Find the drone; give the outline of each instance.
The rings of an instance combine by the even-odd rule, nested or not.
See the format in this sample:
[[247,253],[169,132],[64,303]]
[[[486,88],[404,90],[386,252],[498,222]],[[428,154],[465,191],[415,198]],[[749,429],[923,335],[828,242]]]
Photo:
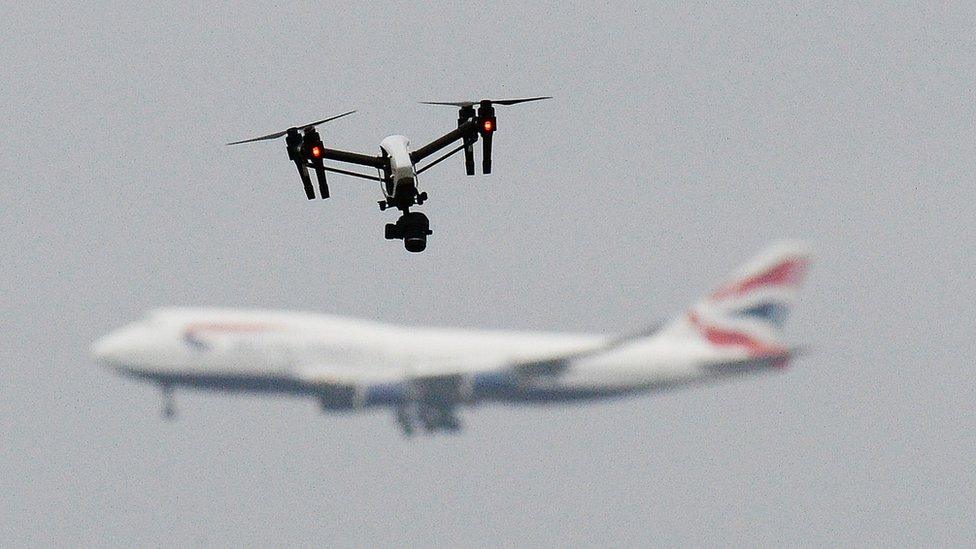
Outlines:
[[[325,173],[330,172],[380,182],[384,198],[378,202],[381,212],[394,207],[402,213],[398,221],[385,225],[385,238],[389,240],[402,240],[407,251],[417,253],[426,250],[428,236],[432,234],[428,217],[419,211],[410,211],[411,207],[423,205],[429,194],[418,189],[418,175],[463,150],[465,170],[468,176],[475,175],[474,146],[480,137],[482,144],[482,174],[491,174],[493,135],[497,129],[495,105],[512,105],[552,98],[545,96],[514,99],[451,102],[421,102],[430,105],[444,105],[458,108],[457,128],[417,149],[412,149],[409,140],[401,135],[391,135],[379,142],[380,154],[376,156],[335,149],[326,148],[316,127],[354,113],[350,111],[308,124],[249,139],[227,143],[233,145],[285,137],[288,158],[295,164],[308,199],[313,201],[316,197],[309,170],[315,172],[320,198],[325,199],[331,197]],[[325,165],[326,160],[335,162],[377,169],[377,176]],[[419,164],[459,141],[460,145],[420,167]]]

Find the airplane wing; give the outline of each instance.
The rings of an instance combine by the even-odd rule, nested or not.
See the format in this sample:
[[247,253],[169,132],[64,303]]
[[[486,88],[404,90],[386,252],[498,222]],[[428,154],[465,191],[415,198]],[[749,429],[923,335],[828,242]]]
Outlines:
[[487,357],[460,361],[455,357],[446,357],[442,360],[430,357],[393,370],[368,370],[323,364],[314,364],[297,369],[295,375],[303,382],[315,388],[324,408],[351,406],[394,405],[397,410],[397,421],[406,434],[412,434],[418,425],[429,431],[458,431],[462,425],[456,414],[460,406],[470,401],[479,384],[485,383],[516,388],[523,384],[538,382],[540,378],[558,376],[573,360],[610,351],[656,332],[659,326],[653,326],[638,332],[606,340],[559,354],[512,361]]
[[639,331],[611,338],[602,344],[555,356],[521,361],[507,365],[518,375],[524,377],[534,377],[555,375],[561,372],[574,360],[612,351],[640,339],[652,336],[660,330],[665,324],[657,323]]
[[469,399],[470,394],[467,374],[472,365],[448,369],[442,364],[426,364],[422,370],[412,371],[407,369],[377,370],[327,364],[309,364],[296,369],[293,375],[317,397],[323,410],[337,410],[385,405],[393,405],[396,409],[396,418],[404,433],[411,435],[419,424],[429,431],[459,431],[460,421],[457,416],[457,406]]
[[391,372],[379,371],[366,371],[339,365],[320,363],[313,363],[300,366],[293,371],[292,375],[304,390],[315,395],[323,410],[344,410],[362,407],[365,403],[364,387],[380,387],[394,385],[401,380]]
[[519,360],[495,361],[489,358],[485,360],[476,359],[459,362],[455,359],[440,361],[428,361],[421,364],[412,365],[410,378],[414,383],[427,384],[443,388],[449,379],[459,386],[466,380],[480,374],[511,375],[521,380],[530,378],[556,375],[565,370],[572,361],[612,351],[638,340],[654,335],[663,327],[664,323],[658,323],[635,332],[607,339],[597,344],[583,346],[566,352],[550,355],[536,356]]

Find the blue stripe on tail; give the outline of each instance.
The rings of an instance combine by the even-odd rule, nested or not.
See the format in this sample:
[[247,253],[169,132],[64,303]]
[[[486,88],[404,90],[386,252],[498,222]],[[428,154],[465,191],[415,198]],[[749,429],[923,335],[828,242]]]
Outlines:
[[736,312],[737,316],[748,316],[769,322],[778,328],[781,328],[787,319],[789,311],[787,307],[781,303],[769,302],[753,306]]

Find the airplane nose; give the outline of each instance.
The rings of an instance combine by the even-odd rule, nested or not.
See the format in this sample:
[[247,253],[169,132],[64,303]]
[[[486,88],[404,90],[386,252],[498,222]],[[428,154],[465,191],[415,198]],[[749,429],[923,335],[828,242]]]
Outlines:
[[124,363],[125,359],[132,347],[132,339],[129,335],[122,331],[117,331],[111,333],[95,342],[90,349],[92,356],[105,365],[120,365]]
[[115,354],[113,351],[115,346],[112,336],[106,336],[93,343],[90,348],[90,354],[98,360],[104,362],[110,359],[111,356]]

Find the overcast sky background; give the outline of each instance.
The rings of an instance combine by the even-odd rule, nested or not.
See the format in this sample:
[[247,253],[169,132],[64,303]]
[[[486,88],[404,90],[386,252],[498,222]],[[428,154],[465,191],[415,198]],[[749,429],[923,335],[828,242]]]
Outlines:
[[[976,534],[974,280],[976,169],[974,142],[975,12],[970,2],[944,8],[880,5],[798,8],[785,3],[752,8],[643,2],[539,7],[533,3],[430,3],[182,7],[8,3],[0,7],[0,158],[2,343],[0,354],[0,545],[460,545],[917,544],[972,543]],[[783,236],[811,240],[817,257],[788,336],[812,350],[783,374],[588,406],[470,409],[463,435],[403,439],[388,413],[324,417],[311,400],[178,392],[179,422],[162,422],[158,390],[97,367],[86,350],[94,339],[160,305],[239,306],[317,311],[402,323],[567,331],[622,332],[672,316],[766,243]],[[493,175],[467,178],[457,158],[421,176],[434,233],[424,254],[412,255],[383,238],[383,225],[396,215],[378,212],[376,184],[334,176],[331,200],[307,202],[281,142],[228,148],[221,144],[356,108],[361,112],[323,128],[327,145],[369,152],[389,133],[403,132],[419,144],[454,126],[457,112],[415,102],[554,94],[554,101],[500,109]]]

